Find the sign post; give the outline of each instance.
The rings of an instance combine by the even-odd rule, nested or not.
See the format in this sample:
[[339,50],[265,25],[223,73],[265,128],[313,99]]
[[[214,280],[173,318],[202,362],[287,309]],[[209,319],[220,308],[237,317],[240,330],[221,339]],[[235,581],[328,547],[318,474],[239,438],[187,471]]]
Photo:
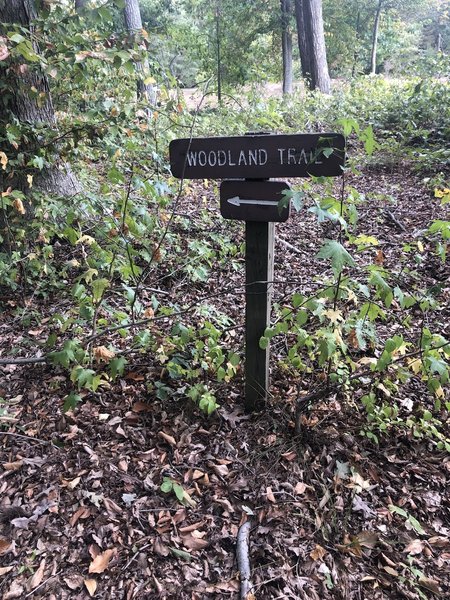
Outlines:
[[220,190],[220,203],[221,213],[224,218],[245,221],[246,306],[245,311],[245,407],[248,412],[264,408],[269,388],[269,348],[260,349],[259,341],[270,321],[274,263],[274,223],[288,220],[290,208],[282,203],[284,193],[291,188],[286,182],[268,181],[273,177],[287,177],[336,176],[341,175],[345,160],[345,140],[342,135],[334,133],[317,134],[273,135],[259,134],[237,137],[178,139],[170,143],[170,159],[172,174],[180,179],[211,178],[221,179],[233,178],[222,182]]

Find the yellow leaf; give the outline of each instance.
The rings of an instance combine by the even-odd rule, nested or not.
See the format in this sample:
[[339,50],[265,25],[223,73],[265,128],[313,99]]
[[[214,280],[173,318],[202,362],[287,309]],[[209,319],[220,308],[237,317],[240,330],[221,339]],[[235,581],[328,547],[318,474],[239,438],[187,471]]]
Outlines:
[[94,579],[88,579],[84,581],[84,583],[88,591],[90,596],[93,597],[95,594],[97,587],[97,581]]
[[8,162],[8,158],[4,152],[0,151],[0,163],[2,166],[3,170],[6,170],[6,166]]
[[311,551],[310,556],[314,561],[321,560],[327,553],[327,552],[323,547],[318,544],[316,544],[315,548]]
[[89,566],[89,573],[97,573],[99,574],[104,572],[108,568],[110,560],[116,553],[116,548],[106,550],[102,553],[96,556]]
[[89,246],[95,243],[95,239],[92,237],[88,235],[83,235],[77,240],[76,244],[86,243]]
[[27,181],[30,189],[32,187],[33,181],[33,175],[29,174],[27,176]]
[[147,85],[155,84],[156,82],[155,78],[151,76],[144,78],[144,84]]
[[408,360],[408,365],[415,374],[417,374],[421,371],[422,367],[422,362],[420,359],[416,358],[409,361]]
[[21,214],[24,215],[26,212],[25,208],[21,199],[16,198],[13,203],[13,205],[16,211]]
[[337,310],[330,309],[325,312],[325,316],[326,316],[330,319],[331,323],[335,324],[342,320],[343,318],[341,311]]

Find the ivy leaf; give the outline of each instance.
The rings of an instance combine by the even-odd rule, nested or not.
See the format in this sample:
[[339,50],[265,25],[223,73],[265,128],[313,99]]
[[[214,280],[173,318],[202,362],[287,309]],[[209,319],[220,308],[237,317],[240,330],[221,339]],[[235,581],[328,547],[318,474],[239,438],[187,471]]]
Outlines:
[[341,273],[343,268],[345,265],[354,266],[355,263],[352,257],[344,247],[338,241],[332,240],[326,240],[325,244],[321,248],[315,258],[331,259],[332,268],[336,277]]
[[81,402],[81,397],[73,392],[69,392],[71,393],[67,395],[64,400],[63,408],[63,412],[67,412],[70,410],[74,410],[79,402]]

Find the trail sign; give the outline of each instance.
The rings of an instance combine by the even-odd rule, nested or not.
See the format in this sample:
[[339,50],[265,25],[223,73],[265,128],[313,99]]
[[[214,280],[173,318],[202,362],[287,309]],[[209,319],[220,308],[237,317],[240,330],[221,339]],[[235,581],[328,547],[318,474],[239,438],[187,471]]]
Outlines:
[[283,192],[290,190],[290,186],[286,182],[266,181],[226,180],[222,182],[220,189],[220,208],[221,214],[224,218],[248,221],[269,222],[284,222],[289,218],[290,210],[290,202],[281,210],[279,210],[279,204],[283,197]]
[[320,134],[266,135],[250,135],[238,137],[220,137],[184,139],[173,140],[169,147],[171,170],[174,177],[187,179],[204,178],[222,179],[227,178],[255,178],[329,176],[341,176],[344,163],[345,138],[341,135],[334,133],[322,133]]
[[221,213],[226,219],[245,220],[245,267],[246,271],[245,294],[245,409],[250,411],[263,407],[267,398],[269,383],[269,347],[260,348],[259,341],[270,321],[271,301],[273,282],[275,222],[285,221],[289,216],[289,204],[280,213],[278,207],[284,191],[290,189],[286,182],[269,181],[270,178],[324,176],[342,176],[345,162],[345,139],[342,135],[334,133],[315,134],[276,135],[272,134],[248,134],[242,137],[216,137],[173,140],[170,144],[170,163],[173,176],[182,179],[208,178],[217,179],[232,178],[222,182],[220,191]]

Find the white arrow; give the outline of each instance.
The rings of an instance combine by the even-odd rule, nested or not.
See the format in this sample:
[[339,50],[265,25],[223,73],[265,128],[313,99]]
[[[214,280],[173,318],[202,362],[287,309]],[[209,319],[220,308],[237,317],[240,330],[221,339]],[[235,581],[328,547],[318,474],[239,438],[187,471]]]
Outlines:
[[269,206],[278,206],[278,201],[270,201],[251,199],[242,199],[238,196],[237,196],[227,199],[227,202],[235,206],[238,206],[246,204],[248,205]]

